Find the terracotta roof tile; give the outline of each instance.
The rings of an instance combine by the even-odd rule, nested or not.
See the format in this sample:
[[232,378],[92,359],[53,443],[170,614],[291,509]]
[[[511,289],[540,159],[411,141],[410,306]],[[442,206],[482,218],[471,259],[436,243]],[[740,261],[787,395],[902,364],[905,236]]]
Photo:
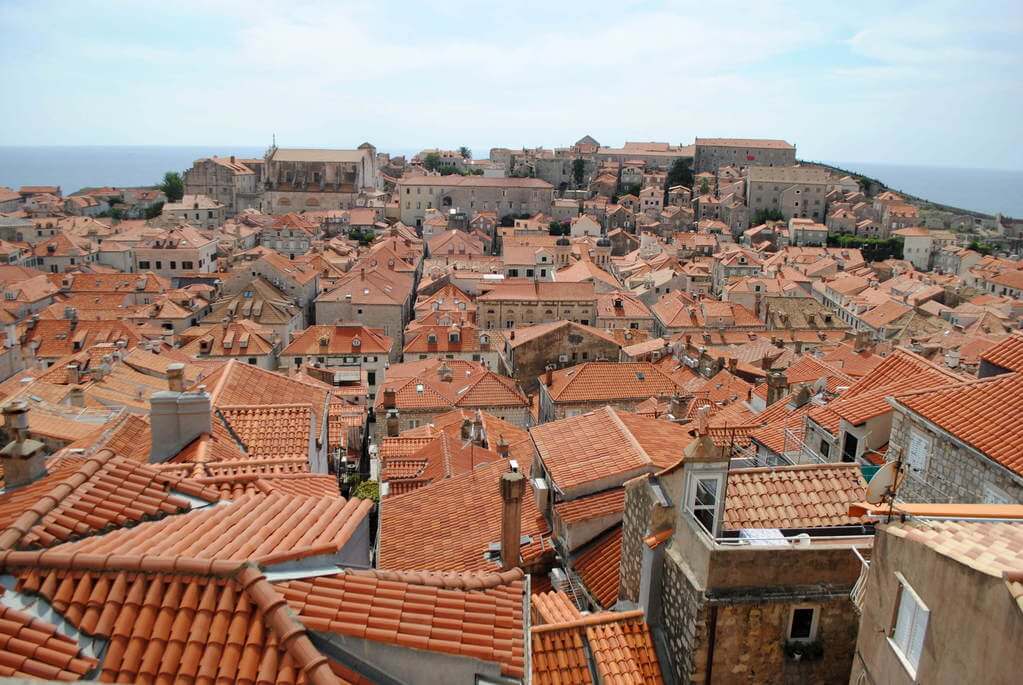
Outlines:
[[533,624],[537,625],[549,623],[559,623],[580,619],[582,615],[569,596],[563,592],[554,590],[540,593],[534,593],[531,597],[531,606],[533,613]]
[[68,555],[8,552],[0,556],[4,571],[17,576],[16,590],[26,597],[38,595],[46,599],[60,615],[81,632],[108,640],[97,679],[106,682],[143,682],[166,683],[178,681],[273,683],[283,685],[331,685],[342,682],[330,669],[326,659],[314,648],[303,627],[289,613],[285,601],[256,568],[231,562],[199,562],[195,560],[155,557]]
[[564,523],[576,523],[594,518],[624,513],[624,488],[616,488],[604,492],[560,502],[554,505],[554,510],[558,518]]
[[680,391],[680,386],[654,364],[646,362],[587,362],[553,372],[553,383],[546,389],[555,403],[626,400],[630,399],[643,400],[652,396],[665,397]]
[[606,483],[601,490],[639,474],[654,471],[673,465],[681,459],[684,448],[692,440],[687,428],[673,423],[616,410],[607,406],[599,410],[533,427],[529,432],[553,484],[564,493],[590,483]]
[[312,408],[310,404],[281,404],[277,405],[218,405],[217,410],[230,428],[241,441],[249,455],[255,458],[308,458],[312,436],[315,426]]
[[574,559],[572,565],[592,597],[605,609],[614,605],[618,599],[619,581],[619,568],[621,556],[622,530],[620,524],[590,545]]
[[1023,371],[1023,333],[1017,332],[988,350],[981,354],[981,359],[995,365],[1012,371],[1019,372]]
[[66,541],[98,534],[112,527],[147,521],[190,510],[191,505],[181,494],[214,502],[220,497],[216,492],[160,472],[155,468],[118,457],[108,450],[103,450],[83,461],[67,460],[46,476],[28,485],[0,493],[0,549],[48,547]]
[[819,464],[746,469],[733,469],[728,475],[724,523],[726,530],[736,530],[746,528],[777,528],[782,529],[853,525],[863,522],[864,518],[849,516],[848,509],[850,503],[861,501],[865,495],[866,485],[857,464]]
[[895,393],[894,398],[896,402],[933,423],[1013,472],[1023,476],[1023,424],[1018,420],[1023,407],[1023,374],[1011,373],[984,379],[951,384],[913,392]]
[[391,574],[384,572],[347,573],[281,583],[277,587],[299,619],[309,628],[319,632],[334,633],[416,649],[461,655],[499,664],[503,675],[521,679],[524,674],[524,584],[521,571],[516,570],[509,574],[492,574],[498,581],[488,583],[473,575],[466,579],[471,587],[455,588],[433,582],[418,583],[419,574]]
[[55,626],[34,616],[0,604],[0,677],[34,678],[55,681],[70,681],[82,679],[97,666],[97,661],[81,651],[77,642],[59,633]]
[[[410,568],[453,571],[489,571],[497,568],[498,563],[485,557],[490,545],[500,542],[502,504],[499,489],[500,476],[509,470],[509,465],[502,461],[478,467],[469,473],[436,482],[408,493],[387,498],[381,505],[378,565],[383,568]],[[522,547],[521,555],[527,565],[550,551],[549,528],[536,508],[529,483],[522,502],[522,535],[531,538],[530,542]],[[519,463],[520,470],[528,475],[529,463]]]

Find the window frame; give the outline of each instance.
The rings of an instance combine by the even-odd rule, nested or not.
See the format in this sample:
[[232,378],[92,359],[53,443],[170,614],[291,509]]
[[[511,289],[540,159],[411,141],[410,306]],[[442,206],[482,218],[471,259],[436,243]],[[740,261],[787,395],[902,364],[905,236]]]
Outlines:
[[[686,510],[705,530],[711,537],[715,537],[715,530],[718,525],[719,506],[721,497],[724,478],[723,474],[717,473],[694,473],[689,480],[686,496]],[[696,500],[699,484],[704,481],[711,481],[715,482],[714,499],[712,505],[697,505]],[[709,530],[703,520],[697,515],[697,511],[710,511],[712,518],[712,526]]]
[[[815,604],[797,604],[790,608],[786,631],[786,639],[791,642],[806,643],[811,643],[817,640],[819,626],[820,612],[820,606]],[[810,633],[808,637],[793,637],[792,631],[795,615],[797,610],[808,610],[812,611],[812,615]]]
[[[901,573],[895,572],[896,579],[899,584],[893,609],[889,628],[886,639],[907,672],[916,681],[921,657],[929,623],[930,609]],[[915,604],[912,621],[906,640],[905,648],[895,640],[903,601],[908,598]],[[919,642],[919,652],[914,656],[912,652],[916,631],[921,629],[918,625],[919,618],[921,611],[923,617],[922,630],[923,634]]]

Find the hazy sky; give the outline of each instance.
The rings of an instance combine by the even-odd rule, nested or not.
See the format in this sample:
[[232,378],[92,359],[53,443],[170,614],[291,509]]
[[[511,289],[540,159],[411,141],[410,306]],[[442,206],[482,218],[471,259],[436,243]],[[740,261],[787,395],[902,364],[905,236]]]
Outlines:
[[732,2],[614,2],[426,0],[405,3],[231,0],[176,0],[172,2],[0,0],[1,144],[139,144],[266,145],[274,132],[280,145],[342,147],[370,141],[382,148],[565,145],[588,133],[606,145],[634,139],[691,142],[695,136],[778,137],[797,143],[800,158],[1022,169],[1023,125],[1023,2]]

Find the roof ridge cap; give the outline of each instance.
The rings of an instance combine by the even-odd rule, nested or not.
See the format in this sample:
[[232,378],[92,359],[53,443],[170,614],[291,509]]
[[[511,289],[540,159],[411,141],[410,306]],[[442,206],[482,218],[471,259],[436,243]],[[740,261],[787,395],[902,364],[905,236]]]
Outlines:
[[645,618],[645,613],[643,609],[636,609],[622,612],[606,611],[588,615],[576,620],[559,623],[551,623],[532,626],[530,632],[534,633],[588,627],[630,620],[636,618]]
[[605,405],[604,409],[610,414],[615,425],[620,429],[631,446],[638,450],[641,457],[649,464],[653,465],[654,462],[635,436],[624,423],[614,408],[609,405]]

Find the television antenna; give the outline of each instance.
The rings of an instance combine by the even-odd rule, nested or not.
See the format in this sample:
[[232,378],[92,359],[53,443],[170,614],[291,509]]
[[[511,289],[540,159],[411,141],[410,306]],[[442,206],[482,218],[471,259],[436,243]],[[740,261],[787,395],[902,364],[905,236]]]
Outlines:
[[887,501],[888,507],[887,522],[890,522],[893,511],[893,505],[895,496],[905,477],[905,473],[902,468],[901,455],[900,460],[893,462],[888,462],[875,473],[868,484],[866,494],[866,501],[872,504],[881,504]]

